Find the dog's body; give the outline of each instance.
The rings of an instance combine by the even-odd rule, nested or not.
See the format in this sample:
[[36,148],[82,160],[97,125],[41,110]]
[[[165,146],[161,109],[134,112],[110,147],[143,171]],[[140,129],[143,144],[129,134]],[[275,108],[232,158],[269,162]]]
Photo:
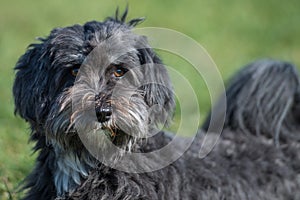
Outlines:
[[[157,130],[156,125],[168,123],[175,105],[171,83],[166,70],[161,61],[148,44],[144,37],[133,34],[130,29],[142,20],[138,19],[125,23],[126,13],[120,18],[110,18],[103,22],[90,22],[82,26],[78,25],[59,29],[54,29],[46,39],[41,39],[42,43],[33,45],[20,59],[16,67],[17,72],[13,90],[17,113],[29,123],[32,129],[31,140],[36,142],[35,151],[39,151],[35,170],[25,179],[26,199],[141,199],[299,199],[300,179],[299,137],[296,132],[299,122],[298,109],[299,79],[293,66],[285,63],[269,61],[260,62],[252,65],[237,75],[227,92],[229,111],[226,117],[225,129],[217,145],[209,155],[202,160],[198,156],[204,133],[200,130],[191,146],[180,159],[161,169],[140,173],[134,173],[117,170],[120,164],[131,170],[145,167],[144,163],[129,159],[124,166],[119,161],[129,153],[145,153],[157,150],[167,145],[173,140],[173,136],[162,131],[147,139],[143,139]],[[267,93],[274,93],[273,103],[262,101],[251,111],[246,103],[241,102],[247,89],[253,85],[254,89],[249,97],[245,97],[249,102],[264,99],[271,100]],[[282,72],[286,75],[274,82],[279,81],[288,86],[276,92],[277,87],[269,83],[273,77],[281,77]],[[103,136],[123,151],[111,152],[107,143]],[[265,81],[258,82],[263,77],[256,75],[264,67],[268,76]],[[278,123],[275,134],[273,128],[268,129],[264,122]],[[153,163],[146,163],[151,167],[167,157],[155,157]],[[183,138],[172,150],[179,151],[185,143]],[[271,120],[257,121],[248,120],[247,116],[259,119],[266,117]],[[256,135],[256,127],[261,127],[264,134]],[[216,140],[216,134],[210,133],[207,140]],[[102,152],[94,156],[88,148]],[[95,138],[87,136],[94,131],[98,131]],[[278,148],[271,142],[273,135]],[[275,113],[261,112],[264,108]],[[208,119],[203,128],[208,128]],[[240,77],[252,77],[246,80]],[[108,152],[108,156],[100,157]],[[259,82],[259,87],[253,84]]]

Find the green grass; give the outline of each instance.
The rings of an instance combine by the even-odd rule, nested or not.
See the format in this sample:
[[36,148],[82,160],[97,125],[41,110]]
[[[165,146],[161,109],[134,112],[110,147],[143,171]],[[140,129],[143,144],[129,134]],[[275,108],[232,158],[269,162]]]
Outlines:
[[[264,1],[256,0],[201,1],[197,0],[184,1],[164,0],[128,0],[130,7],[129,17],[135,17],[146,16],[146,21],[138,27],[162,27],[174,29],[188,35],[205,47],[217,65],[225,80],[244,64],[259,58],[274,58],[288,60],[300,66],[300,13],[300,2],[296,0],[283,1],[277,0]],[[18,199],[19,195],[15,193],[18,184],[32,168],[34,158],[31,154],[31,145],[27,142],[30,131],[25,123],[13,114],[13,100],[11,90],[14,77],[13,67],[20,55],[25,52],[26,46],[39,36],[46,36],[53,27],[61,27],[77,23],[81,24],[89,20],[101,20],[107,16],[113,15],[117,5],[124,9],[127,1],[108,1],[92,0],[83,2],[78,0],[52,1],[32,1],[0,0],[0,102],[0,199],[8,199],[11,192],[12,199]],[[189,67],[187,63],[178,57],[160,52],[165,62],[177,69],[188,79],[195,90],[199,99],[201,114],[205,115],[210,106],[209,97],[204,83],[194,71]],[[190,110],[192,118],[195,109],[191,106]]]

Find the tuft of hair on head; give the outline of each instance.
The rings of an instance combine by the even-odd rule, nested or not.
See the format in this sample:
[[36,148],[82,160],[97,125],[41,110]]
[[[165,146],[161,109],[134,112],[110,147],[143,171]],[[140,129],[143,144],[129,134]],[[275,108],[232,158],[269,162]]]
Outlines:
[[[296,67],[290,63],[271,60],[259,60],[248,65],[240,70],[230,81],[226,91],[222,96],[219,101],[226,101],[227,108],[224,128],[241,131],[243,133],[255,135],[262,135],[273,139],[275,145],[278,146],[280,142],[285,142],[288,140],[300,140],[300,136],[297,131],[300,127],[300,103],[299,99],[300,93],[300,79]],[[218,121],[211,121],[210,114],[201,128],[206,131]],[[221,103],[216,103],[215,108],[219,116],[223,116],[225,113],[218,113],[218,106]]]
[[107,19],[111,19],[117,21],[117,22],[129,25],[130,27],[134,27],[143,22],[145,19],[144,17],[136,18],[132,19],[127,22],[126,22],[128,14],[129,8],[128,9],[128,4],[127,4],[125,9],[123,13],[120,15],[119,11],[119,7],[118,6],[115,12],[115,17],[110,17]]

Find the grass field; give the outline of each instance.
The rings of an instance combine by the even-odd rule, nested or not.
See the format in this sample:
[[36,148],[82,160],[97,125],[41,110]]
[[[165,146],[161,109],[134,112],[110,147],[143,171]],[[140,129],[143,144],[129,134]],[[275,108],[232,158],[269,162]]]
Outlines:
[[[145,16],[147,20],[138,27],[164,27],[179,31],[191,37],[205,48],[217,65],[225,81],[242,65],[259,58],[274,58],[291,61],[300,67],[300,1],[296,0],[281,1],[277,0],[264,1],[258,0],[230,0],[226,1],[218,0],[193,0],[185,1],[163,0],[128,0],[130,12],[129,18]],[[91,0],[83,2],[79,0],[51,1],[39,1],[29,0],[25,1],[7,0],[0,0],[0,84],[0,199],[18,199],[20,195],[15,192],[18,184],[32,168],[35,156],[30,154],[32,144],[28,144],[29,128],[19,117],[15,117],[13,113],[13,101],[11,89],[14,78],[13,68],[19,56],[23,54],[28,44],[34,42],[37,36],[46,36],[52,28],[66,26],[91,20],[101,20],[113,14],[118,4],[122,8],[126,7],[126,1]],[[168,65],[173,66],[186,76],[197,93],[199,100],[201,115],[205,115],[210,106],[209,97],[205,85],[191,69],[186,62],[161,52],[163,59]],[[193,116],[193,108],[190,108],[191,116]]]

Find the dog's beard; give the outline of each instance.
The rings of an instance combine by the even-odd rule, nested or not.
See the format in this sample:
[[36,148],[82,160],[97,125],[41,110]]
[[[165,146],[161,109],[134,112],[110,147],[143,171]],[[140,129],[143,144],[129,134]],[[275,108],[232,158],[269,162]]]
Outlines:
[[137,91],[132,91],[128,90],[124,92],[125,88],[124,87],[123,93],[127,93],[129,95],[121,95],[119,91],[117,95],[113,95],[109,100],[112,109],[112,113],[108,120],[104,122],[98,122],[95,111],[95,103],[94,99],[95,93],[84,94],[83,98],[78,95],[73,95],[71,121],[70,126],[75,128],[81,140],[88,149],[93,153],[98,152],[97,155],[101,155],[109,149],[109,146],[114,145],[123,150],[112,153],[115,156],[109,156],[112,158],[125,151],[130,151],[134,150],[136,141],[147,136],[149,126],[148,121],[148,107],[144,101],[143,96]]

